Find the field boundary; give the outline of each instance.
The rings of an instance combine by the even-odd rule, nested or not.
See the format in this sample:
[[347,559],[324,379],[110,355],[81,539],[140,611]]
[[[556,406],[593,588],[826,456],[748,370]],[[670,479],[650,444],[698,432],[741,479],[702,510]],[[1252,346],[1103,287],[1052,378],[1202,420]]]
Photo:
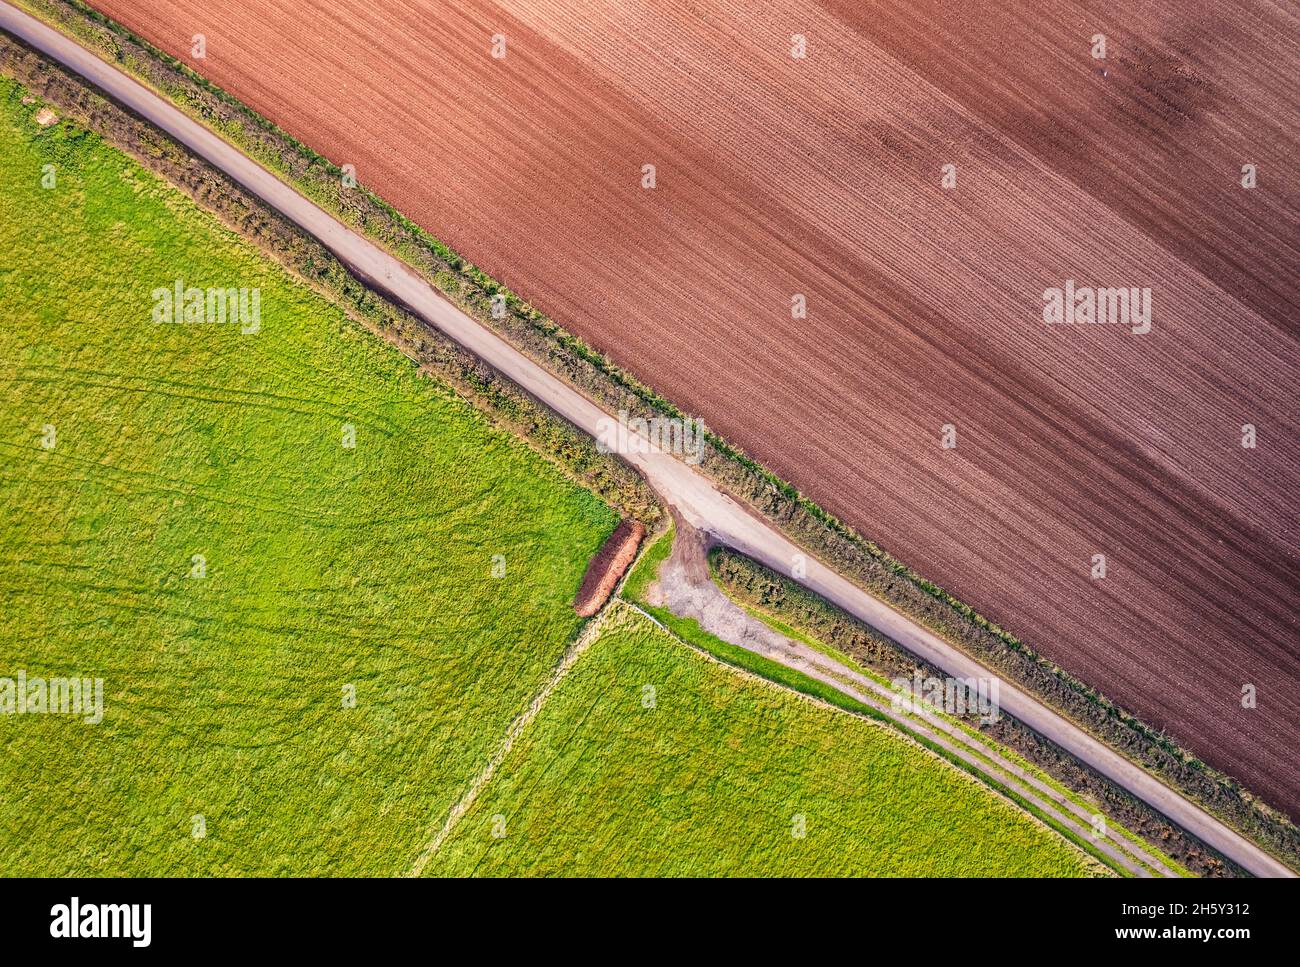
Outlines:
[[[341,170],[196,73],[77,0],[16,0],[16,4],[73,36],[211,128],[355,230],[404,260],[463,311],[504,337],[539,364],[609,408],[644,416],[682,416],[676,407],[459,256],[365,188],[343,189]],[[721,438],[710,434],[700,469],[724,490],[747,502],[789,538],[837,568],[864,589],[1017,684],[1040,701],[1185,794],[1192,801],[1295,866],[1300,866],[1300,830],[1283,814],[1115,704],[866,539]],[[476,378],[454,382],[509,395],[493,375],[461,359],[456,365]],[[361,303],[377,299],[358,283],[334,281]],[[653,522],[662,511],[651,501],[627,512]],[[438,341],[416,323],[403,336]],[[493,318],[492,301],[502,296],[507,310],[503,319]],[[391,341],[392,320],[376,331]],[[156,148],[161,139],[156,135],[145,140]],[[571,438],[564,447],[582,449]],[[380,317],[395,315],[379,307]],[[211,208],[213,198],[199,199]]]
[[583,628],[562,657],[551,677],[531,701],[528,707],[514,720],[493,756],[471,782],[462,796],[451,808],[438,833],[429,839],[416,858],[405,877],[419,877],[442,845],[488,784],[524,732],[541,711],[546,702],[584,653],[598,640],[608,615],[617,602],[611,599]]

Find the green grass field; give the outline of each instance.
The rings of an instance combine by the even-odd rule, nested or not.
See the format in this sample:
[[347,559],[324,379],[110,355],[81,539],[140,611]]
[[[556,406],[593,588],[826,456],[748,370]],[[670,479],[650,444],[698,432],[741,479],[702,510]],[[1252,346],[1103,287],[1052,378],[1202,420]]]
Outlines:
[[[416,369],[123,154],[69,125],[38,126],[17,85],[0,78],[0,500],[0,589],[7,617],[0,629],[0,675],[79,675],[104,678],[105,720],[94,726],[68,715],[0,715],[0,837],[4,874],[401,874],[554,666],[579,624],[569,605],[587,560],[616,522],[613,512]],[[189,285],[260,287],[261,325],[252,335],[228,324],[154,324],[152,291],[179,278]],[[343,708],[347,685],[356,687],[356,708]],[[345,423],[355,427],[355,448],[344,448]],[[194,816],[204,816],[205,838],[193,838]],[[52,164],[56,187],[41,185]]]
[[435,875],[807,875],[1079,876],[1096,870],[1091,860],[975,781],[875,723],[832,710],[738,673],[684,647],[628,607],[609,618],[598,640],[573,668],[425,871]]

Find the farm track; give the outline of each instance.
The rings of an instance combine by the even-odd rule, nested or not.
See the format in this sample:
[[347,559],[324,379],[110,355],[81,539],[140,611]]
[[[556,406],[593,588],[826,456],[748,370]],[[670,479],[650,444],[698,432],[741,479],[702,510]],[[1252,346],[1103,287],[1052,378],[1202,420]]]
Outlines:
[[[1300,7],[1293,3],[1053,2],[1051,16],[1009,3],[831,3],[599,5],[550,0],[455,3],[223,0],[99,0],[96,5],[358,176],[404,213],[910,565],[1293,817],[1300,813],[1300,623],[1294,605],[1300,590],[1300,185],[1292,176],[1300,131]],[[1040,293],[1070,277],[1083,284],[1151,286],[1154,329],[1144,337],[1116,327],[1044,326]],[[1094,31],[1109,35],[1105,77],[1087,50]],[[1248,192],[1237,184],[1243,162],[1259,165],[1260,187]],[[806,61],[787,56],[792,31],[810,38]],[[808,319],[790,320],[793,292],[807,294]],[[1241,424],[1258,426],[1259,449],[1240,447]],[[957,165],[957,189],[938,187],[942,164]],[[638,187],[644,163],[657,165],[658,188]],[[1095,553],[1107,555],[1107,579],[1089,580]],[[508,37],[506,59],[488,56],[492,34]],[[957,450],[939,447],[940,427],[957,427]],[[1244,683],[1257,687],[1258,709],[1240,708]],[[193,33],[208,41],[203,62],[189,56]]]
[[[325,245],[356,274],[386,296],[406,306],[585,432],[595,435],[606,416],[598,406],[456,308],[402,262],[343,225],[206,128],[74,42],[0,2],[0,25],[79,73],[267,202]],[[1157,809],[1195,836],[1257,875],[1293,876],[1282,864],[1162,783],[1006,681],[1001,691],[1001,709]],[[651,448],[626,456],[686,522],[724,544],[771,566],[785,567],[801,551],[770,524],[719,491],[690,465]],[[804,585],[891,638],[928,663],[958,677],[977,677],[989,673],[961,652],[859,588],[815,558],[807,558]]]
[[579,659],[599,637],[609,611],[607,607],[590,620],[567,650],[543,687],[533,698],[526,709],[517,716],[488,762],[474,778],[458,801],[452,806],[439,829],[422,847],[406,876],[419,877],[463,816],[467,813],[533,720],[539,715],[548,699]]

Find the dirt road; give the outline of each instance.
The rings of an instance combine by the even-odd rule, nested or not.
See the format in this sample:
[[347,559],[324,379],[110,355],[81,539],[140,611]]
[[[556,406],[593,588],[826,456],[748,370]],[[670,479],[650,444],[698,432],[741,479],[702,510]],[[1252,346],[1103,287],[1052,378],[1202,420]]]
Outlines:
[[[83,76],[241,184],[317,238],[356,273],[421,316],[578,427],[595,436],[609,416],[576,391],[451,305],[401,262],[346,227],[203,126],[71,40],[0,1],[0,26]],[[1291,876],[1283,865],[1166,786],[1007,682],[1000,687],[1001,708],[1161,811],[1179,825],[1258,876]],[[717,490],[692,467],[644,442],[648,452],[630,454],[628,458],[689,525],[779,570],[786,571],[800,550],[771,526]],[[899,614],[811,557],[803,583],[952,676],[996,677],[920,626]]]
[[[363,0],[97,0],[97,5],[360,177],[395,206],[904,561],[1271,802],[1300,817],[1300,406],[1300,184],[1292,174],[1300,149],[1300,13],[1295,4],[1230,0],[1053,0],[1044,4],[893,0],[593,4],[564,0]],[[1072,279],[1080,285],[1150,287],[1153,328],[1141,336],[1122,326],[1045,325],[1042,292]],[[793,294],[807,297],[807,319],[791,318]],[[1241,187],[1243,164],[1256,165],[1257,188]],[[1242,448],[1242,425],[1257,427],[1258,447]],[[1091,579],[1093,555],[1106,555],[1106,578]],[[656,188],[640,187],[644,164],[656,165]],[[1256,686],[1257,708],[1242,709],[1244,684]],[[793,34],[807,38],[806,58],[791,57]],[[492,58],[492,35],[505,37],[506,57]],[[941,447],[943,426],[955,428],[957,448]],[[1106,36],[1106,58],[1093,58],[1094,35]],[[206,56],[192,56],[192,36],[202,33]]]

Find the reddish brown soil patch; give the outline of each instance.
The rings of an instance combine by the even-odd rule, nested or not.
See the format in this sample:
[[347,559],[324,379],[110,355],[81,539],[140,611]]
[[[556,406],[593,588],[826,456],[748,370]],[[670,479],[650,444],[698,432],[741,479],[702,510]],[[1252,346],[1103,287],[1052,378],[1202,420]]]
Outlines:
[[[1215,765],[1300,816],[1300,337],[1300,180],[1300,72],[1291,69],[1300,20],[1293,5],[1227,0],[1051,0],[1045,3],[867,0],[856,2],[589,4],[566,0],[441,4],[382,0],[100,0],[97,4],[359,177],[418,222],[899,557]],[[1142,337],[1111,326],[1045,326],[1040,293],[1064,282],[1153,288],[1153,331]],[[1110,36],[1105,74],[1088,53],[1094,32]],[[808,319],[791,319],[791,294],[807,295]],[[794,32],[808,36],[807,59],[788,56]],[[641,165],[657,165],[658,188],[640,189]],[[1106,554],[1108,577],[1090,580],[1091,555]],[[1258,165],[1259,188],[1239,186],[1244,163]],[[1259,427],[1258,449],[1240,447],[1244,423]],[[206,34],[207,59],[190,57],[192,34]],[[958,428],[957,450],[938,445],[945,423]],[[941,188],[941,165],[957,165],[957,188]],[[493,34],[509,38],[505,60],[490,57]],[[1241,708],[1244,684],[1257,687],[1258,708]]]
[[645,534],[645,527],[640,521],[625,519],[618,526],[590,562],[575,600],[575,612],[582,617],[588,617],[596,613],[604,604],[635,557],[639,545]]

